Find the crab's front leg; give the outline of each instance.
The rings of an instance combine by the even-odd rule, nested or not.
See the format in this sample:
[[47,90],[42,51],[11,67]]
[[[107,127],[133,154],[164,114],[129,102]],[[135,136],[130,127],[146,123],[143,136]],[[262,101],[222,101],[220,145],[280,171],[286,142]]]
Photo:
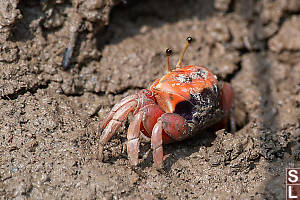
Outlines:
[[143,105],[143,106],[135,116],[128,129],[127,140],[128,138],[127,145],[127,151],[130,163],[135,166],[138,164],[139,141],[140,131],[142,131],[147,137],[151,137],[151,132],[158,118],[164,113],[165,113],[161,108],[152,101],[153,102],[149,101],[147,103]]
[[[158,120],[153,129],[151,138],[151,142],[153,150],[153,154],[154,166],[159,169],[163,167],[163,151],[162,142],[166,143],[174,141],[180,141],[185,139],[186,138],[191,136],[192,130],[187,121],[181,116],[175,113],[164,113]],[[163,136],[165,135],[169,138],[171,138],[172,139],[168,141],[164,141]]]

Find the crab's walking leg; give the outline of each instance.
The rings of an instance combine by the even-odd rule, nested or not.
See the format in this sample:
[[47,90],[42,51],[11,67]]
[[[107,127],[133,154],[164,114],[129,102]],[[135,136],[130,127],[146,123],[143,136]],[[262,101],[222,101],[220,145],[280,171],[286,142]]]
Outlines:
[[100,126],[100,130],[101,129],[103,130],[112,119],[114,115],[117,111],[119,109],[126,104],[137,99],[137,95],[132,95],[130,96],[129,96],[121,100],[121,101],[114,105],[114,106],[111,110],[109,114],[105,118],[102,122]]
[[123,104],[123,106],[118,108],[118,109],[113,115],[111,118],[111,119],[103,131],[103,132],[100,138],[99,147],[99,160],[103,161],[103,147],[111,138],[116,132],[119,128],[124,120],[126,119],[130,112],[134,111],[137,105],[137,101],[134,101]]
[[152,131],[151,142],[153,150],[153,154],[154,166],[158,169],[162,168],[163,166],[163,155],[162,138],[162,133],[163,127],[162,129],[162,124],[161,120],[158,120],[154,127]]
[[[162,143],[163,141],[167,143],[174,141],[179,141],[191,136],[191,129],[188,124],[186,120],[181,116],[177,114],[173,113],[164,113],[158,120],[154,127],[153,128],[151,139],[152,146],[153,150],[153,154],[154,166],[157,168],[162,168],[163,166],[163,150]],[[170,139],[165,140],[166,138],[167,137]]]
[[[222,103],[221,101],[224,111],[225,111],[226,119],[222,122],[220,122],[224,124],[224,127],[229,124],[230,126],[231,132],[232,133],[236,132],[236,128],[234,114],[234,92],[232,88],[229,83],[224,82],[222,87],[221,90],[221,95]],[[229,121],[229,123],[228,123],[228,119]]]
[[127,139],[128,137],[127,146],[127,151],[129,158],[130,161],[132,165],[136,166],[138,163],[139,142],[140,128],[143,114],[141,113],[143,112],[138,112],[140,113],[136,114],[133,120],[130,124],[128,130]]

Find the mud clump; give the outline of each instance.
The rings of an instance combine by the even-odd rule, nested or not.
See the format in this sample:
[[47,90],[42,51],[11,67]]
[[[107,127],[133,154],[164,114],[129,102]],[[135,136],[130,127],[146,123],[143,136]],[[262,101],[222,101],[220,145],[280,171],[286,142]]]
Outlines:
[[[296,51],[300,49],[300,44],[298,39],[300,39],[299,26],[300,18],[296,16],[292,16],[291,19],[290,19],[285,22],[277,35],[269,41],[269,45],[271,50],[277,52],[279,52],[283,50]],[[292,38],[295,40],[290,40],[290,38]]]
[[13,0],[9,1],[1,1],[0,4],[0,14],[1,12],[0,19],[0,25],[1,27],[0,34],[1,32],[0,41],[5,41],[10,35],[11,29],[13,28],[14,24],[16,24],[18,20],[20,20],[22,17],[20,10],[17,7],[17,6],[19,2],[18,0]]
[[[300,120],[299,44],[297,39],[300,35],[299,18],[300,5],[298,0],[271,1],[233,1],[227,0],[205,1],[136,1],[89,1],[76,0],[72,1],[25,1],[12,0],[0,2],[0,177],[0,196],[4,198],[53,199],[68,198],[91,199],[194,199],[272,199],[285,197],[285,167],[299,167],[300,153]],[[141,143],[140,164],[136,169],[129,165],[125,146],[128,122],[124,123],[118,134],[104,148],[105,163],[97,161],[97,147],[100,134],[99,125],[112,106],[121,99],[151,85],[153,81],[163,75],[166,59],[163,53],[167,47],[175,50],[170,62],[174,66],[187,36],[195,38],[182,63],[208,66],[221,80],[230,82],[235,92],[235,113],[238,131],[234,134],[223,131],[202,133],[191,139],[165,146],[164,171],[158,172],[153,168],[151,145],[146,141]],[[67,69],[63,67],[65,52],[69,47],[73,48]]]

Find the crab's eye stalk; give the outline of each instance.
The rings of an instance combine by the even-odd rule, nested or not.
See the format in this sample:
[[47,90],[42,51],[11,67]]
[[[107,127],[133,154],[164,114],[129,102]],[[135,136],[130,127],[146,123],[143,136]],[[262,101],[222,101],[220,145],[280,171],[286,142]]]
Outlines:
[[172,50],[168,48],[166,49],[167,63],[166,64],[167,72],[171,72],[172,71],[170,65],[170,57],[172,54]]
[[182,64],[183,57],[189,45],[192,41],[193,40],[192,37],[187,37],[185,46],[180,55],[180,57],[176,65],[176,68],[180,68]]

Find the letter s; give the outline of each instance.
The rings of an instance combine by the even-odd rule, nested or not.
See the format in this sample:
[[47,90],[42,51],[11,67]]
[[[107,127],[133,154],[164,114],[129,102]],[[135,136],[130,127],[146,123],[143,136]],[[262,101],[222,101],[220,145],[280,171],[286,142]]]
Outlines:
[[289,176],[288,181],[292,183],[296,183],[298,180],[298,174],[297,170],[289,170],[288,173]]

